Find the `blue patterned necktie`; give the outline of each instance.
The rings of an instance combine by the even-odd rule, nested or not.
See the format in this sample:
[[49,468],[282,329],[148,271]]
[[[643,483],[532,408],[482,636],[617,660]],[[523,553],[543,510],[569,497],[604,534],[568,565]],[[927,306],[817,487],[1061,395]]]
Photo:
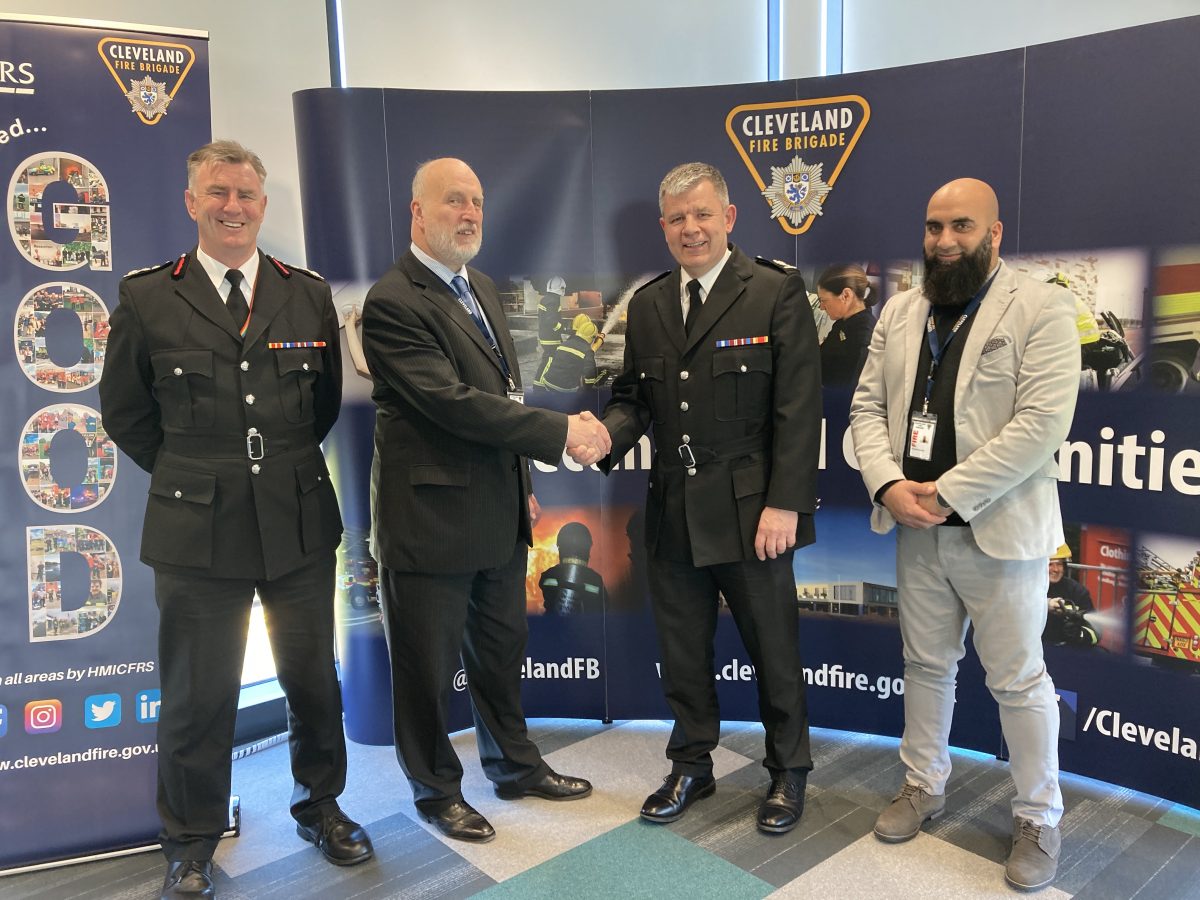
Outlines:
[[451,285],[460,300],[486,341],[490,344],[492,340],[490,333],[480,311],[476,300],[471,291],[466,279],[459,275],[452,277]]

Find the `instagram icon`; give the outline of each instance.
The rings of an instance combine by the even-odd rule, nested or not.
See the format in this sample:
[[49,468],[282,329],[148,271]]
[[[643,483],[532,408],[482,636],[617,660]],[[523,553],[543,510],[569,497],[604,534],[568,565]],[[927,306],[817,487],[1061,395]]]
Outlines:
[[60,701],[55,699],[29,701],[25,707],[25,729],[27,733],[34,734],[50,733],[59,731],[62,724],[62,706]]

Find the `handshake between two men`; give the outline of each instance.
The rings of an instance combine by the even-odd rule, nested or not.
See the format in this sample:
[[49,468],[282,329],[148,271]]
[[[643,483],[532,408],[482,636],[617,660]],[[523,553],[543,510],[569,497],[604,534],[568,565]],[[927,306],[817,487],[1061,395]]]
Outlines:
[[565,450],[576,463],[587,466],[597,462],[607,456],[611,450],[611,438],[606,426],[590,412],[586,410],[568,417],[568,430]]

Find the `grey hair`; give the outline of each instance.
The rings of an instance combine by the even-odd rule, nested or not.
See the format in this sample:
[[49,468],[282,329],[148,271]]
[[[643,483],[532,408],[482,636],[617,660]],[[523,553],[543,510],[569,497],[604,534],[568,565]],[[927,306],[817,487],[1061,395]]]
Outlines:
[[259,156],[236,141],[230,140],[216,140],[204,145],[191,153],[187,159],[187,174],[189,190],[194,186],[196,175],[200,167],[206,164],[249,164],[262,182],[266,182],[267,172]]
[[659,197],[660,215],[663,211],[664,202],[667,197],[677,196],[691,189],[704,180],[711,182],[724,208],[729,205],[729,196],[727,184],[719,170],[710,164],[698,162],[691,162],[679,165],[670,170],[660,184]]

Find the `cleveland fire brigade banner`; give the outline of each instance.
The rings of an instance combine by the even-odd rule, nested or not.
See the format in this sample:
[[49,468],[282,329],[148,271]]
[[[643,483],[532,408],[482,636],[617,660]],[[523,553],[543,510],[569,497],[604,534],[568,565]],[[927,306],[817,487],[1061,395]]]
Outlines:
[[199,33],[178,34],[132,26],[81,25],[0,14],[0,181],[4,210],[0,252],[0,319],[11,338],[0,355],[0,574],[0,870],[154,842],[158,827],[154,799],[159,692],[155,608],[150,571],[137,560],[147,477],[118,455],[100,416],[97,388],[121,274],[160,261],[191,246],[196,237],[182,206],[186,154],[210,138],[207,39]]
[[[698,158],[722,168],[739,213],[732,239],[748,252],[798,265],[809,285],[832,263],[859,263],[879,298],[921,284],[925,202],[941,183],[970,174],[996,186],[1004,225],[1002,256],[1032,278],[1065,284],[1082,300],[1079,413],[1058,455],[1067,541],[1052,565],[1063,574],[1045,637],[1047,663],[1061,696],[1063,767],[1200,807],[1200,517],[1196,513],[1200,482],[1200,179],[1195,178],[1200,17],[972,58],[826,78],[689,89],[505,94],[365,89],[303,91],[295,96],[309,262],[334,282],[340,304],[350,308],[408,246],[409,186],[417,163],[440,155],[461,156],[479,173],[487,198],[483,250],[475,263],[501,286],[530,403],[568,411],[601,410],[622,357],[625,306],[635,288],[672,265],[658,221],[657,186],[670,166]],[[648,439],[608,477],[570,462],[535,466],[535,491],[543,511],[528,569],[529,650],[524,673],[527,713],[616,719],[669,716],[658,685],[657,650],[645,583],[642,507],[652,452]],[[817,543],[796,555],[795,580],[813,724],[896,736],[902,725],[903,686],[892,537],[869,532],[867,498],[846,434],[851,387],[826,384]],[[359,536],[344,553],[343,644],[347,682],[383,663],[374,571],[366,541],[371,413],[368,381],[353,377],[333,444],[346,519]],[[961,666],[953,744],[1004,755],[997,712],[971,651]],[[754,673],[728,616],[721,616],[714,670],[726,719],[757,719]],[[387,740],[387,697],[347,697],[349,732]],[[555,345],[539,343],[556,326],[576,343],[578,363],[534,385]],[[822,336],[831,325],[813,305]]]

